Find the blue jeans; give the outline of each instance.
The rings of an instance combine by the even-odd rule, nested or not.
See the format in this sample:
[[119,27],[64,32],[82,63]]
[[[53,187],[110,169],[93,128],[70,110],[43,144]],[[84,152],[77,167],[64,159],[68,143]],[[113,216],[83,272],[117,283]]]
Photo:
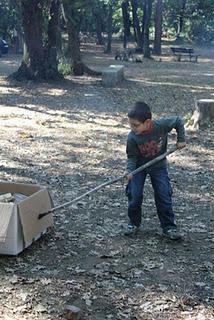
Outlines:
[[133,176],[132,180],[130,180],[127,186],[126,190],[126,194],[128,197],[128,215],[131,223],[136,226],[139,227],[141,223],[142,208],[143,196],[143,192],[145,181],[147,174],[149,174],[154,192],[155,204],[156,204],[157,212],[162,229],[165,231],[171,228],[176,228],[175,219],[172,208],[172,190],[166,166],[158,167],[150,168],[139,173]]

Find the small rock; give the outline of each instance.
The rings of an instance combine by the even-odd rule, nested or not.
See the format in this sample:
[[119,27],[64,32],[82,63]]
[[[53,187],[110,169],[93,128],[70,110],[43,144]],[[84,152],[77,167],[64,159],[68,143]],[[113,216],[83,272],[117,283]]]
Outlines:
[[195,282],[195,285],[200,288],[204,288],[206,285],[206,283],[202,282]]
[[20,281],[19,280],[17,275],[13,275],[9,280],[11,284],[16,284]]
[[65,313],[64,315],[66,319],[71,320],[80,320],[81,318],[81,309],[75,306],[71,305],[67,305],[65,309]]
[[34,311],[40,313],[46,312],[48,310],[41,304],[39,304],[35,306]]
[[111,205],[114,207],[120,207],[122,205],[118,202],[114,203]]
[[205,320],[206,319],[205,315],[204,315],[200,313],[201,314],[198,314],[195,320]]

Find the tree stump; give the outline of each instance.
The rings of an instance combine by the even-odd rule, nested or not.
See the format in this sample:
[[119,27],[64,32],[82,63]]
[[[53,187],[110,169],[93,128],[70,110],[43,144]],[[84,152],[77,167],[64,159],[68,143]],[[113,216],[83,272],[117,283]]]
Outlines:
[[212,99],[199,99],[201,100],[197,100],[195,104],[195,110],[191,118],[187,123],[185,127],[187,127],[185,128],[192,131],[196,131],[205,126],[205,127],[209,127],[209,126],[214,119],[214,100]]
[[80,320],[81,318],[81,309],[75,306],[71,305],[67,305],[65,309],[64,316],[67,320]]

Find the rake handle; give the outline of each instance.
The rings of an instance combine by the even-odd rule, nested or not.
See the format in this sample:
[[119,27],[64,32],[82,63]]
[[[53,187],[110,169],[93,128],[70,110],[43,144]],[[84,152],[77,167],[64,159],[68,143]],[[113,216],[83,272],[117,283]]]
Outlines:
[[[103,188],[109,185],[111,185],[126,178],[128,174],[127,173],[114,179],[104,183],[96,187],[81,195],[77,197],[72,200],[65,203],[57,206],[53,208],[47,212],[41,213],[39,214],[38,219],[40,219],[56,210],[69,206],[75,202],[78,201],[86,196]],[[135,171],[130,172],[130,174],[134,175],[142,171],[147,168],[163,159],[167,156],[171,154],[177,150],[177,148],[175,147],[170,150],[155,158],[143,165],[134,170]]]

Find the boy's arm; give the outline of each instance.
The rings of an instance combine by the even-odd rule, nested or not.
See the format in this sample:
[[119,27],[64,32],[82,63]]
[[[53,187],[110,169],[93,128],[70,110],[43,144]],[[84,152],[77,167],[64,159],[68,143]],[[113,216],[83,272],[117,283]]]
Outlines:
[[167,131],[168,132],[169,132],[173,129],[175,129],[177,133],[177,148],[180,149],[185,147],[186,146],[185,137],[185,131],[183,119],[179,116],[176,116],[172,117],[165,119],[165,124]]

